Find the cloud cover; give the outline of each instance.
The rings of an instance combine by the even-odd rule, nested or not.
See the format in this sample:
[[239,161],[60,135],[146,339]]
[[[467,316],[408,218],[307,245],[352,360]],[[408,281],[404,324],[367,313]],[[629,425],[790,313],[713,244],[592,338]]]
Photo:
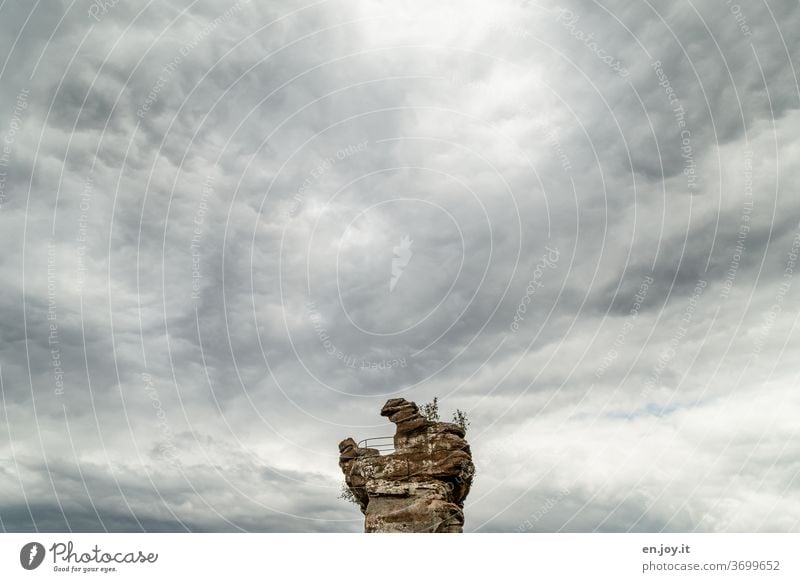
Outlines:
[[2,136],[0,347],[0,524],[6,531],[361,531],[357,508],[338,499],[337,441],[391,434],[377,411],[393,395],[467,410],[478,475],[466,508],[466,531],[797,531],[800,518],[797,371],[797,254],[800,247],[797,140],[800,121],[797,71],[800,10],[795,2],[679,2],[668,8],[647,2],[449,2],[327,1],[310,4],[235,2],[44,2],[0,7],[0,130]]

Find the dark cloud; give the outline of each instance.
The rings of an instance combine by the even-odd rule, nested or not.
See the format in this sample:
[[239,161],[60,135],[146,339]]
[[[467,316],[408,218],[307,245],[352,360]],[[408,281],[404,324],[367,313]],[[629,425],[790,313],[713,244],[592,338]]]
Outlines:
[[0,377],[2,381],[0,523],[8,531],[360,531],[361,515],[338,496],[337,442],[392,432],[377,410],[391,394],[423,402],[439,395],[445,410],[466,409],[478,473],[466,512],[468,531],[797,531],[800,509],[793,499],[797,473],[794,318],[800,225],[795,158],[798,112],[796,2],[772,2],[761,5],[624,3],[537,5],[331,3],[304,7],[204,0],[199,2],[118,3],[100,10],[54,2],[0,7],[0,54],[8,59],[0,83],[0,144],[5,143],[0,194]]

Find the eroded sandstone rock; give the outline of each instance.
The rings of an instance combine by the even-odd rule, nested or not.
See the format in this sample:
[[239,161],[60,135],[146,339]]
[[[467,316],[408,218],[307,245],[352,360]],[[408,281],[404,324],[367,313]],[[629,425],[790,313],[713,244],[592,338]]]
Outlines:
[[470,488],[474,472],[470,448],[464,437],[464,430],[456,424],[444,422],[431,422],[421,415],[416,404],[401,398],[388,400],[380,412],[396,425],[394,439],[395,452],[383,456],[374,448],[360,448],[351,437],[339,443],[339,462],[347,484],[365,515],[365,532],[406,532],[461,533],[464,524],[463,504]]

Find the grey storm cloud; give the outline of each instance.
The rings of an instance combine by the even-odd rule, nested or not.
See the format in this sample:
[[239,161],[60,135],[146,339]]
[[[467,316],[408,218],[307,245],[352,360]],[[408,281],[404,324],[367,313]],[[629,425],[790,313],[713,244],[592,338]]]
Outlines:
[[800,128],[796,2],[593,2],[325,2],[305,6],[244,1],[46,2],[0,6],[0,78],[0,388],[0,527],[7,531],[361,531],[362,515],[339,496],[338,440],[386,435],[392,428],[377,415],[385,399],[398,395],[423,403],[438,395],[445,410],[466,409],[478,475],[466,506],[466,531],[797,531],[800,521],[796,373],[800,211],[797,138]]

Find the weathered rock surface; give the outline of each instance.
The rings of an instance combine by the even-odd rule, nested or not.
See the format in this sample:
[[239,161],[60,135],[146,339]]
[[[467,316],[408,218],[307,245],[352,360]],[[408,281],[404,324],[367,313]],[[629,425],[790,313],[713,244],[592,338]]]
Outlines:
[[394,439],[395,452],[382,456],[377,449],[360,448],[351,437],[339,443],[339,463],[349,487],[365,515],[365,532],[406,532],[461,533],[464,524],[463,504],[471,485],[474,472],[470,448],[464,437],[464,430],[456,424],[444,422],[431,422],[421,415],[416,404],[401,398],[388,400],[380,412],[396,425]]

